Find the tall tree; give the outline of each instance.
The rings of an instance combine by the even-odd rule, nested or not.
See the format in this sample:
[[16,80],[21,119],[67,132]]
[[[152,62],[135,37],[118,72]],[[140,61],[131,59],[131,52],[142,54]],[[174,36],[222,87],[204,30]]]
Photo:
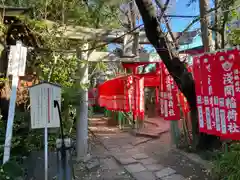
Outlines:
[[[236,12],[238,11],[232,8],[240,5],[238,3],[237,5],[237,0],[215,0],[215,9],[216,7],[215,16],[215,21],[211,28],[210,26],[209,28],[216,34],[215,38],[216,37],[215,41],[218,41],[219,47],[220,48],[224,48],[227,43],[227,37],[231,37],[233,31],[227,34],[226,36],[226,33],[227,23],[231,23],[230,22],[235,15],[239,17],[239,13]],[[231,28],[228,29],[231,31]],[[228,36],[229,35],[231,36]]]
[[[76,115],[75,113],[75,108],[78,104],[80,99],[78,92],[79,86],[75,86],[77,65],[79,61],[74,56],[59,52],[53,53],[50,49],[65,49],[63,50],[74,49],[84,43],[83,41],[71,40],[55,36],[63,33],[64,29],[58,28],[64,23],[68,25],[79,25],[87,27],[98,27],[115,28],[119,27],[119,25],[116,17],[118,13],[118,8],[107,4],[102,0],[91,0],[92,4],[77,0],[63,0],[59,1],[51,0],[43,0],[39,1],[27,0],[21,0],[21,6],[30,7],[30,15],[25,17],[18,17],[22,23],[26,25],[36,39],[39,39],[39,45],[44,52],[32,51],[28,53],[28,61],[27,66],[32,66],[28,68],[30,69],[36,68],[37,78],[61,84],[64,90],[62,95],[63,99],[62,113],[66,123],[65,130],[68,129]],[[37,132],[32,132],[29,137],[29,128],[28,109],[23,110],[27,117],[23,119],[15,119],[16,128],[14,128],[14,133],[17,133],[18,139],[20,136],[22,140],[16,139],[17,144],[11,147],[19,151],[23,147],[28,149],[21,152],[27,152],[27,150],[33,150],[24,145],[32,146],[34,142],[30,139],[35,135],[34,139],[38,138]],[[1,95],[0,102],[0,110],[3,116],[4,122],[8,122],[6,121],[8,114],[8,104],[10,88],[1,84],[5,83],[1,83],[0,90]],[[15,35],[13,38],[12,45],[23,34],[18,26],[11,32]],[[94,69],[103,69],[102,62],[98,63],[99,64],[90,65],[89,71],[97,71]],[[11,6],[18,7],[19,5],[17,0],[5,1],[5,6]],[[22,91],[18,91],[18,97],[28,101],[28,97],[27,93],[23,94]],[[50,28],[43,19],[54,21],[54,25]],[[26,34],[26,38],[21,38],[28,43],[29,39]],[[90,42],[93,47],[99,42]],[[33,149],[38,148],[38,145],[34,144]],[[7,61],[7,56],[0,60]],[[3,90],[6,95],[3,96]],[[12,144],[16,141],[13,139]],[[0,127],[4,131],[5,128]],[[3,131],[0,135],[4,135]],[[1,140],[5,138],[0,137]],[[22,102],[17,99],[18,102]]]
[[172,47],[168,48],[168,45],[166,40],[161,29],[157,18],[156,13],[155,7],[152,0],[135,0],[143,20],[145,29],[146,35],[150,42],[156,50],[169,72],[171,74],[180,90],[184,94],[188,101],[191,111],[191,115],[193,130],[194,147],[204,147],[206,144],[205,140],[206,140],[205,136],[199,136],[200,139],[197,138],[198,130],[198,123],[197,112],[196,101],[195,86],[193,78],[191,74],[187,70],[185,65],[180,60],[176,53],[172,51]]
[[200,18],[202,36],[201,35],[205,53],[206,52],[208,52],[213,49],[212,38],[212,34],[210,30],[208,29],[210,22],[210,17],[207,13],[207,12],[209,8],[209,0],[200,0],[199,2]]

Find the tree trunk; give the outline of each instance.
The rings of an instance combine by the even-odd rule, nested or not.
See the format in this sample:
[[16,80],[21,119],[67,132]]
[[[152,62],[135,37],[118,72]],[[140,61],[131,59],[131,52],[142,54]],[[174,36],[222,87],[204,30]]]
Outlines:
[[[201,141],[196,141],[198,132],[198,123],[197,112],[196,101],[195,86],[194,81],[192,75],[188,71],[184,64],[180,60],[173,52],[168,50],[166,41],[160,28],[160,26],[157,20],[155,8],[151,0],[135,0],[144,23],[144,26],[147,38],[156,50],[171,75],[174,79],[178,87],[187,99],[191,110],[191,114],[193,130],[193,134],[195,142],[193,145],[195,147],[203,147],[206,145],[205,138],[203,140],[199,139]],[[201,144],[198,143],[201,142]]]
[[199,1],[200,17],[201,18],[200,20],[201,26],[202,40],[204,48],[205,53],[206,52],[210,52],[213,48],[212,43],[212,34],[210,30],[208,29],[210,17],[209,19],[210,16],[207,16],[207,12],[209,7],[208,2],[208,0],[201,0]]
[[[221,38],[218,31],[215,31],[215,50],[219,49],[220,47],[220,38]],[[219,27],[219,17],[218,12],[219,12],[217,8],[215,11],[215,15],[214,20],[215,28],[218,29]],[[219,3],[219,0],[215,0],[214,4],[215,8],[218,7]]]

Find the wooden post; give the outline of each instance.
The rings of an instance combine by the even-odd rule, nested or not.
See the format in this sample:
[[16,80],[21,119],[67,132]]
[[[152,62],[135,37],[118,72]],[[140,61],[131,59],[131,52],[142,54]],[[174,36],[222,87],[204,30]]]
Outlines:
[[178,148],[179,142],[180,133],[178,125],[178,120],[174,120],[176,121],[172,121],[170,122],[171,126],[171,129],[172,143],[175,144]]
[[122,124],[123,126],[122,121],[122,115],[120,111],[118,113],[117,111],[118,117],[118,125],[121,130],[122,128]]
[[4,151],[3,160],[3,164],[7,162],[9,160],[10,156],[11,144],[12,138],[12,134],[14,121],[15,109],[17,94],[17,89],[19,81],[19,76],[24,76],[25,74],[26,61],[27,53],[27,48],[23,46],[21,41],[17,41],[15,46],[11,46],[10,49],[9,59],[8,66],[8,70],[7,74],[12,76],[12,88],[10,100],[9,105],[6,134],[5,138]]

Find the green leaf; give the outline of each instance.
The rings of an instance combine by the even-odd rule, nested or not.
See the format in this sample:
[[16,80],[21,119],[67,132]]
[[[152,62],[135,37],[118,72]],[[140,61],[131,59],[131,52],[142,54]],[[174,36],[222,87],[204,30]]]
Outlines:
[[12,161],[9,161],[5,163],[2,168],[5,173],[10,177],[14,179],[15,178],[21,177],[23,174],[23,172],[21,168],[16,162]]

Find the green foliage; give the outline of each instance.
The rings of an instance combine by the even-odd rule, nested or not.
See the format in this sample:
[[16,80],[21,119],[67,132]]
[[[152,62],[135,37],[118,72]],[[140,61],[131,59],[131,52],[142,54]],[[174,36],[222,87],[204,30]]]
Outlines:
[[230,44],[235,45],[239,45],[240,43],[240,29],[239,28],[237,29],[233,29],[231,30],[228,38],[229,38],[229,40]]
[[[64,0],[60,1],[52,0],[42,0],[38,1],[32,0],[10,0],[5,1],[5,5],[20,7],[31,7],[31,12],[29,16],[19,16],[20,20],[27,25],[36,39],[39,47],[49,50],[46,52],[33,52],[29,54],[27,67],[29,67],[35,72],[40,80],[46,80],[62,85],[62,105],[61,107],[64,124],[64,131],[65,135],[68,135],[74,124],[74,120],[76,117],[76,108],[79,104],[81,99],[79,91],[81,87],[81,85],[76,83],[78,70],[80,61],[75,54],[62,53],[49,51],[55,49],[74,50],[78,47],[81,47],[84,41],[72,40],[61,38],[64,31],[63,24],[75,26],[82,26],[98,28],[103,27],[109,29],[120,27],[117,19],[118,13],[118,7],[101,0],[93,0],[88,6],[84,1],[74,0]],[[26,156],[32,151],[38,151],[43,149],[43,130],[30,130],[30,114],[28,106],[30,104],[24,104],[24,108],[17,109],[15,113],[12,144],[11,151],[11,156]],[[16,180],[16,175],[20,174],[17,167],[11,162],[3,167],[0,167],[0,179],[12,179]],[[91,75],[95,71],[105,71],[107,68],[105,64],[101,62],[102,63],[89,64],[89,72]],[[6,121],[0,120],[0,144],[4,144],[5,135]],[[59,132],[49,135],[49,148],[54,148],[55,141],[59,134]],[[94,41],[93,42],[89,42],[90,46],[89,48],[96,47],[99,43]],[[4,25],[0,25],[0,32],[5,33],[6,28]],[[2,160],[3,152],[3,146],[0,146],[0,157]],[[106,45],[97,49],[106,51]],[[4,83],[7,79],[0,79],[0,83]],[[88,114],[92,115],[92,110],[90,109]],[[89,87],[89,84],[84,84],[83,86]]]
[[218,158],[214,161],[213,166],[212,172],[213,176],[216,180],[235,180],[240,179],[240,144],[238,143],[231,145],[229,151],[225,152],[220,154]]
[[17,180],[17,178],[19,178],[23,176],[23,171],[19,165],[19,164],[16,163],[16,161],[11,161],[11,160],[5,163],[5,164],[0,166],[0,179],[5,180]]
[[114,28],[119,27],[118,21],[116,21],[116,16],[117,18],[119,12],[118,10],[118,6],[115,5],[103,0],[91,0],[88,4],[83,1],[75,0],[63,0],[59,1],[53,0],[42,0],[38,1],[32,0],[23,0],[19,1],[13,0],[9,0],[4,3],[7,5],[19,7],[19,6],[23,7],[27,7],[31,8],[31,12],[30,17],[37,20],[46,19],[56,22],[67,24],[78,25],[89,27],[104,27],[106,26],[110,28]]
[[[228,25],[227,28],[228,35],[228,39],[230,43],[230,44],[235,45],[239,45],[240,43],[240,29],[238,28],[235,27],[237,26]],[[231,10],[230,17],[228,23],[233,23],[235,21],[240,21],[240,15],[238,11],[239,10],[233,10],[232,12]],[[234,3],[237,5],[239,5],[239,1],[238,3]]]
[[[5,83],[5,81],[6,83],[8,79],[6,78],[0,78],[0,86],[4,85]],[[1,118],[0,117],[0,119],[1,119]]]
[[[218,17],[218,21],[214,23],[213,28],[215,32],[215,30],[218,32],[223,36],[226,36],[225,40],[227,39],[229,44],[234,45],[239,45],[240,41],[240,30],[236,28],[232,27],[227,24],[231,23],[234,20],[239,20],[239,13],[237,9],[233,9],[237,6],[239,6],[239,0],[219,0],[217,6],[218,7],[216,12],[217,12]],[[198,2],[195,0],[189,0],[188,5],[187,3],[188,8],[191,4]],[[226,29],[227,31],[226,35],[222,34]]]
[[[19,177],[22,177],[23,173],[22,169],[21,168],[18,164],[16,160],[12,160],[13,158],[12,159],[3,165],[0,166],[0,179],[9,180],[15,180]],[[4,140],[5,140],[3,136],[0,136],[0,145],[1,143],[0,150],[0,156],[1,160],[3,158]],[[0,115],[0,135],[5,134],[5,130],[4,125],[1,114]],[[18,145],[18,140],[14,139],[12,144],[13,144],[14,147],[17,143]]]

